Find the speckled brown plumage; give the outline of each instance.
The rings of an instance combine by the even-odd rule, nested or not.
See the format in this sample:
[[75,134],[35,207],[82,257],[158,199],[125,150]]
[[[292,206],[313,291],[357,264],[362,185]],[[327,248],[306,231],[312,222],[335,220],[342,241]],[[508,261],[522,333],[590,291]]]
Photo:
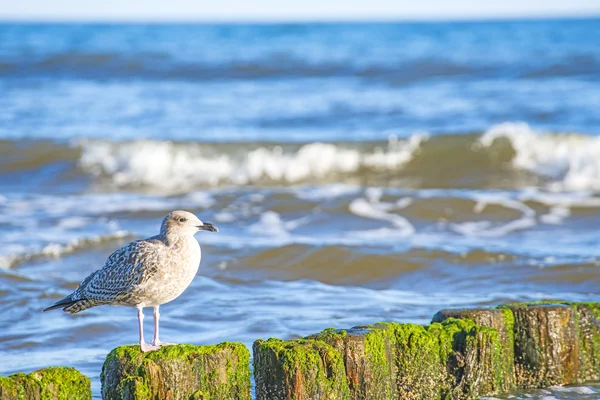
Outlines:
[[197,272],[201,258],[200,246],[193,235],[200,230],[218,231],[211,223],[204,223],[191,213],[184,211],[173,211],[163,218],[160,234],[147,239],[134,241],[122,247],[110,255],[102,268],[92,273],[82,281],[76,290],[44,311],[61,308],[65,311],[73,314],[89,308],[101,305],[122,305],[134,307],[141,311],[144,307],[155,307],[155,319],[158,312],[158,306],[173,300],[179,296],[190,284]]
[[[103,268],[92,273],[80,284],[76,291],[66,298],[73,304],[63,309],[68,312],[75,313],[96,306],[105,304],[137,306],[141,304],[152,306],[157,304],[147,304],[149,292],[156,291],[153,287],[154,281],[167,271],[180,272],[185,276],[179,278],[185,278],[186,272],[182,266],[186,266],[191,274],[193,268],[188,260],[191,256],[179,251],[183,245],[175,250],[166,244],[164,238],[158,236],[151,238],[132,242],[114,252],[108,259]],[[185,283],[189,284],[188,279],[184,279],[181,286]],[[185,243],[185,239],[179,240]],[[198,266],[200,260],[198,255]]]

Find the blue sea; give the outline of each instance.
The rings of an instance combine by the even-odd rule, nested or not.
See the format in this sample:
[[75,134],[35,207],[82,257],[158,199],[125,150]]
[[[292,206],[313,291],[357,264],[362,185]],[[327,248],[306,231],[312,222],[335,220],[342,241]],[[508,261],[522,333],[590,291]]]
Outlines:
[[[72,316],[57,312],[41,314],[41,310],[70,293],[91,272],[101,267],[109,254],[128,241],[157,234],[161,218],[172,209],[185,209],[218,226],[220,233],[196,235],[204,253],[198,277],[181,297],[162,307],[161,332],[164,341],[203,344],[238,340],[250,346],[256,338],[297,338],[332,326],[342,328],[380,321],[428,323],[437,310],[448,307],[489,306],[514,301],[553,299],[597,301],[600,267],[600,19],[404,23],[224,24],[82,24],[0,23],[0,360],[0,375],[52,365],[74,365],[92,378],[94,395],[99,397],[101,364],[111,348],[138,341],[135,309],[99,307]],[[589,399],[600,397],[596,385],[523,392],[516,398]]]

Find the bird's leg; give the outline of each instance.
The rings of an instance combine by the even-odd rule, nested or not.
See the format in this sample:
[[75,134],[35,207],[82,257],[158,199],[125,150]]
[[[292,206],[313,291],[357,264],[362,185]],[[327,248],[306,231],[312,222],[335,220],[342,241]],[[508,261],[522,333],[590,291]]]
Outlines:
[[154,307],[154,337],[153,342],[155,346],[159,346],[172,345],[175,343],[161,342],[159,339],[159,318],[160,316],[159,307],[158,305]]
[[137,313],[139,325],[140,348],[142,352],[146,352],[156,350],[157,350],[161,347],[145,343],[144,339],[143,326],[143,324],[144,316],[142,307],[138,307],[138,315]]

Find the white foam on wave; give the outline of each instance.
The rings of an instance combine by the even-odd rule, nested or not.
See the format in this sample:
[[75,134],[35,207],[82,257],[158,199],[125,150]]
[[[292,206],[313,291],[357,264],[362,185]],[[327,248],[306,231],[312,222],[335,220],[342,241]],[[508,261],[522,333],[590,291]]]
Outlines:
[[145,195],[116,193],[55,196],[51,195],[8,195],[0,205],[0,223],[9,228],[0,230],[0,268],[9,268],[29,260],[43,258],[57,258],[83,248],[134,235],[120,228],[116,222],[106,215],[112,213],[159,211],[168,211],[178,208],[210,207],[215,201],[211,193],[201,192],[192,192],[184,196],[172,197],[161,197]]
[[555,206],[550,208],[548,213],[540,216],[541,222],[548,224],[557,225],[561,224],[561,223],[572,214],[569,208],[564,206]]
[[498,193],[474,193],[472,197],[476,202],[473,210],[477,213],[482,213],[487,206],[491,204],[500,206],[517,211],[522,212],[525,217],[534,217],[536,213],[533,209],[522,202]]
[[562,192],[550,192],[542,191],[537,188],[529,188],[518,194],[519,201],[535,201],[550,207],[583,208],[600,208],[600,198],[594,192],[590,191]]
[[149,140],[120,143],[92,140],[78,142],[82,152],[79,164],[82,169],[96,176],[108,176],[116,186],[143,185],[181,191],[197,185],[214,186],[225,184],[243,185],[259,182],[275,182],[291,184],[309,180],[322,180],[331,176],[355,173],[362,169],[385,171],[398,169],[411,160],[415,152],[427,137],[424,133],[418,133],[406,140],[390,139],[385,148],[377,148],[371,151],[364,151],[335,144],[318,142],[306,144],[295,151],[284,151],[279,145],[271,148],[261,147],[245,152],[219,152],[209,145],[195,144],[178,144],[166,141],[153,141]]
[[596,394],[599,392],[598,391],[591,388],[592,387],[578,386],[572,386],[568,387],[560,386],[552,386],[547,389],[549,389],[555,392],[569,393],[576,394]]
[[[586,209],[593,208],[600,208],[600,197],[596,197],[594,193],[590,191],[562,192],[545,191],[538,188],[528,188],[518,192],[498,191],[484,193],[477,191],[465,191],[461,195],[476,202],[473,208],[474,213],[483,214],[488,206],[498,206],[516,211],[521,214],[518,218],[504,223],[498,224],[491,221],[473,221],[449,225],[453,231],[471,237],[500,237],[510,233],[535,227],[540,223],[555,225],[559,225],[572,215],[573,209],[582,208]],[[422,198],[431,198],[431,196],[443,196],[435,191],[426,190],[418,195]],[[529,204],[537,204],[547,207],[547,212],[543,213]]]
[[492,146],[497,139],[503,138],[508,140],[515,151],[515,155],[511,162],[515,168],[526,170],[551,181],[547,186],[548,189],[556,191],[593,189],[600,190],[600,137],[595,137],[572,133],[551,134],[533,131],[526,123],[505,123],[495,126],[488,130],[480,139],[480,144],[486,147]]
[[280,214],[273,211],[266,211],[260,215],[259,221],[253,224],[249,227],[249,231],[255,234],[272,236],[287,237],[289,236],[289,232],[284,222],[281,218]]
[[40,245],[33,245],[29,246],[21,245],[14,245],[5,247],[0,255],[0,268],[10,268],[18,264],[28,261],[41,258],[58,258],[76,251],[85,248],[107,242],[117,240],[131,236],[131,233],[124,230],[117,231],[101,235],[93,236],[78,237],[62,242],[50,242]]
[[522,213],[521,217],[507,223],[496,225],[489,221],[483,221],[459,223],[451,225],[452,229],[456,232],[466,236],[493,237],[499,237],[515,231],[528,229],[537,225],[536,218],[536,211],[522,202],[503,195],[498,193],[474,193],[473,198],[476,202],[474,208],[474,212],[481,214],[488,205],[496,205]]
[[0,222],[9,223],[16,221],[34,223],[36,214],[57,218],[62,218],[61,223],[66,227],[84,226],[86,217],[111,213],[124,212],[151,211],[168,211],[178,208],[207,208],[214,204],[215,200],[211,193],[203,192],[191,192],[183,196],[173,197],[165,197],[135,194],[121,193],[93,194],[55,196],[51,195],[16,196],[2,206],[0,214]]
[[453,230],[456,232],[466,236],[479,237],[487,237],[487,238],[504,236],[514,231],[523,230],[537,226],[535,219],[527,217],[523,217],[495,227],[492,222],[488,221],[468,222],[452,225]]
[[600,198],[594,196],[594,193],[583,191],[559,193],[543,192],[535,188],[530,188],[519,195],[519,201],[535,201],[548,207],[548,213],[540,216],[540,221],[547,224],[558,225],[564,222],[568,217],[572,215],[572,209],[583,208],[600,208]]
[[309,222],[310,217],[308,216],[292,220],[284,221],[279,213],[269,210],[268,211],[262,212],[259,217],[259,221],[251,225],[248,229],[250,233],[266,236],[272,236],[286,239],[290,237],[290,232],[303,225]]
[[372,198],[369,200],[362,198],[358,198],[351,201],[349,205],[349,211],[354,214],[361,217],[390,222],[399,232],[400,235],[404,236],[408,236],[415,233],[415,228],[408,220],[400,215],[388,212],[389,210],[402,208],[408,206],[411,202],[399,201],[395,203],[390,203],[375,201],[379,198]]
[[357,194],[361,190],[360,186],[338,183],[333,184],[314,186],[305,186],[295,189],[294,193],[299,199],[313,201],[321,201],[335,199],[341,197],[353,195]]

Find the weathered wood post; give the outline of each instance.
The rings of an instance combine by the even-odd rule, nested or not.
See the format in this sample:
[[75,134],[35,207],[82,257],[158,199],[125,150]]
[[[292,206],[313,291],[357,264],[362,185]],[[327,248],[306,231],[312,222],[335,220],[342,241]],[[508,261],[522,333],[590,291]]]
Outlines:
[[488,394],[499,393],[503,391],[504,376],[508,373],[502,361],[502,347],[499,335],[495,329],[475,324],[472,320],[463,320],[450,318],[440,323],[433,323],[428,327],[428,331],[439,339],[440,347],[440,355],[449,377],[441,388],[440,398],[447,398],[449,394],[452,399],[469,399]]
[[434,315],[432,322],[442,322],[448,318],[465,319],[473,321],[475,324],[492,328],[498,332],[500,341],[502,346],[502,371],[503,369],[501,389],[504,393],[513,390],[515,386],[514,357],[514,317],[511,310],[505,307],[498,308],[477,308],[445,309],[440,311]]
[[368,399],[372,400],[397,399],[466,399],[485,394],[501,392],[507,370],[502,359],[502,346],[498,333],[495,329],[478,325],[469,320],[448,319],[440,323],[434,323],[427,327],[411,324],[382,323],[345,330],[328,329],[307,339],[284,341],[273,339],[254,342],[254,358],[257,400],[312,399]]
[[506,306],[513,312],[514,320],[515,346],[514,345],[516,382],[519,387],[527,388],[569,384],[577,382],[579,363],[579,347],[576,318],[576,314],[572,306],[561,304],[510,304]]
[[0,400],[42,399],[49,400],[88,400],[92,398],[90,379],[73,368],[67,367],[49,367],[32,372],[31,374],[17,373],[7,377],[0,377]]
[[103,366],[101,375],[102,387],[102,396],[103,400],[168,399],[227,400],[232,399],[251,400],[250,386],[249,351],[243,344],[226,342],[216,345],[207,346],[179,345],[165,346],[155,352],[141,353],[138,345],[118,347],[109,353]]
[[[257,400],[339,400],[444,399],[463,400],[510,391],[516,388],[542,387],[600,380],[600,303],[546,303],[512,304],[495,308],[455,309],[439,311],[428,326],[389,322],[360,326],[345,330],[329,329],[300,340],[257,340],[253,347]],[[138,345],[118,347],[107,356],[101,375],[103,399],[185,399],[200,400],[251,399],[250,386],[249,350],[241,343],[224,343],[211,346],[178,345],[165,347],[155,352],[141,353]],[[0,400],[26,399],[71,400],[91,399],[90,380],[73,368],[51,367],[28,374],[21,373],[0,378]]]
[[349,392],[342,357],[335,349],[323,341],[302,339],[298,340],[284,341],[277,339],[270,339],[266,341],[258,340],[253,344],[254,358],[254,370],[257,400],[284,400],[288,399],[301,400],[321,399],[326,400],[348,400]]
[[600,381],[600,303],[569,303],[575,310],[576,316],[579,346],[579,369],[578,382]]
[[[439,335],[444,329],[441,324],[435,324],[430,331],[431,326],[424,326],[412,324],[395,324],[395,329],[397,341],[397,354],[396,358],[397,370],[397,398],[410,400],[423,399],[439,399],[445,393],[450,393],[453,381],[447,367],[448,346],[444,335]],[[442,351],[442,341],[445,345]]]
[[394,398],[397,392],[396,386],[397,370],[396,359],[397,355],[396,338],[393,324],[376,324],[372,325],[355,327],[348,330],[339,330],[329,329],[315,335],[309,336],[309,338],[326,342],[339,352],[343,358],[347,382],[349,389],[349,396],[350,400],[389,399]]

